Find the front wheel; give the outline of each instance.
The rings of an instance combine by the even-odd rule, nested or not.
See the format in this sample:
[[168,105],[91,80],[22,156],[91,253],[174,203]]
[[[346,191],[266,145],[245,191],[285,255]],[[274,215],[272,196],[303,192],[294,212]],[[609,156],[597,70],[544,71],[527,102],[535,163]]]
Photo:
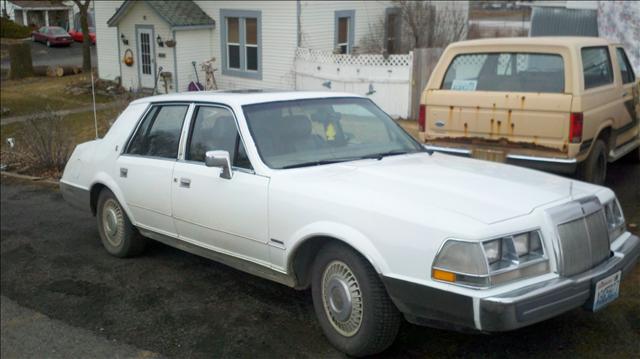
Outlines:
[[97,221],[100,238],[105,249],[112,255],[119,257],[131,257],[139,254],[144,250],[146,243],[146,239],[139,234],[130,221],[128,217],[113,193],[107,189],[103,189],[100,194],[98,201],[97,214]]
[[330,244],[322,249],[315,261],[312,276],[312,293],[314,308],[324,334],[335,347],[351,356],[362,356],[375,354],[384,350],[394,342],[401,323],[401,315],[389,297],[376,272],[364,258],[347,246],[338,244]]

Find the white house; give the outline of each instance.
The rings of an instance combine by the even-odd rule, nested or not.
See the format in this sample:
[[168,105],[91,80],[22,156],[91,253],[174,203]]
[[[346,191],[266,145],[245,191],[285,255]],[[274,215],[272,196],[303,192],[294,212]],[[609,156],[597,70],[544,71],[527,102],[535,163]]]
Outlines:
[[44,26],[59,26],[66,29],[73,18],[73,7],[72,2],[34,1],[8,0],[2,1],[2,13],[7,15],[9,19],[19,24],[36,28]]
[[[293,69],[296,47],[305,47],[329,51],[339,48],[343,52],[350,53],[355,49],[362,38],[380,24],[381,20],[394,5],[389,1],[170,1],[96,1],[95,7],[99,76],[108,79],[121,78],[123,86],[128,89],[153,88],[159,65],[171,76],[171,91],[184,91],[195,77],[192,61],[199,63],[216,57],[216,79],[221,88],[258,88],[291,89],[295,87]],[[124,62],[125,53],[133,55],[134,63],[129,66]],[[173,40],[175,47],[167,47],[167,40]],[[205,74],[200,73],[202,82]]]

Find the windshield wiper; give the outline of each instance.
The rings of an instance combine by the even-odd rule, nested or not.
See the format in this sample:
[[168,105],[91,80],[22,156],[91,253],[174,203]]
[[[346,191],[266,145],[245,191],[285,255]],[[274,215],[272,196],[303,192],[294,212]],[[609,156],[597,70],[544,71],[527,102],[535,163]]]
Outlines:
[[361,157],[361,158],[366,159],[375,159],[380,160],[385,157],[392,156],[408,154],[410,152],[403,150],[393,150],[395,151],[391,151],[373,154]]
[[358,158],[349,158],[347,159],[329,159],[313,161],[294,164],[281,167],[281,169],[288,169],[306,167],[322,165],[338,163],[343,162],[351,161]]

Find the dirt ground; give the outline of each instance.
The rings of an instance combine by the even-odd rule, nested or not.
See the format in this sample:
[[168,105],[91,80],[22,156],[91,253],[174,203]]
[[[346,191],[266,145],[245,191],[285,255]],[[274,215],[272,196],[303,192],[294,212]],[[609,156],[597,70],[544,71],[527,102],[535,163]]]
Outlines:
[[[64,202],[55,187],[1,177],[1,294],[3,298],[2,357],[67,357],[84,352],[86,357],[104,357],[104,345],[113,344],[113,353],[139,353],[179,358],[343,357],[325,340],[316,321],[309,292],[300,292],[154,242],[143,256],[133,259],[117,259],[106,254],[99,241],[94,218],[89,214],[72,209]],[[382,357],[481,358],[568,358],[579,357],[602,358],[629,358],[637,355],[640,338],[640,265],[623,282],[619,299],[604,310],[594,314],[577,309],[555,318],[517,331],[496,335],[469,335],[404,324],[395,343]],[[617,192],[629,223],[640,221],[640,165],[624,161],[612,165],[607,184]],[[74,328],[84,335],[64,346],[47,345],[58,332]],[[43,332],[42,325],[22,326],[19,330],[11,326],[41,318],[49,318],[47,330]],[[4,313],[6,300],[20,307],[9,314]],[[39,347],[38,355],[29,355]]]

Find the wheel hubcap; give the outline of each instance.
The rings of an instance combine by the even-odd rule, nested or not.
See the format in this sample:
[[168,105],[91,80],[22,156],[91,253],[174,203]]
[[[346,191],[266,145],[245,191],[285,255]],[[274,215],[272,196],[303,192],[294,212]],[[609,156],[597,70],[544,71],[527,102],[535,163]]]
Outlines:
[[112,199],[108,199],[105,203],[103,207],[102,220],[104,233],[107,240],[110,244],[117,247],[122,243],[122,239],[124,226],[123,215],[120,206]]
[[325,310],[330,323],[340,334],[349,337],[355,335],[361,326],[363,315],[363,301],[361,289],[358,281],[349,267],[344,263],[340,261],[332,261],[326,268],[323,274],[322,285],[322,297]]

